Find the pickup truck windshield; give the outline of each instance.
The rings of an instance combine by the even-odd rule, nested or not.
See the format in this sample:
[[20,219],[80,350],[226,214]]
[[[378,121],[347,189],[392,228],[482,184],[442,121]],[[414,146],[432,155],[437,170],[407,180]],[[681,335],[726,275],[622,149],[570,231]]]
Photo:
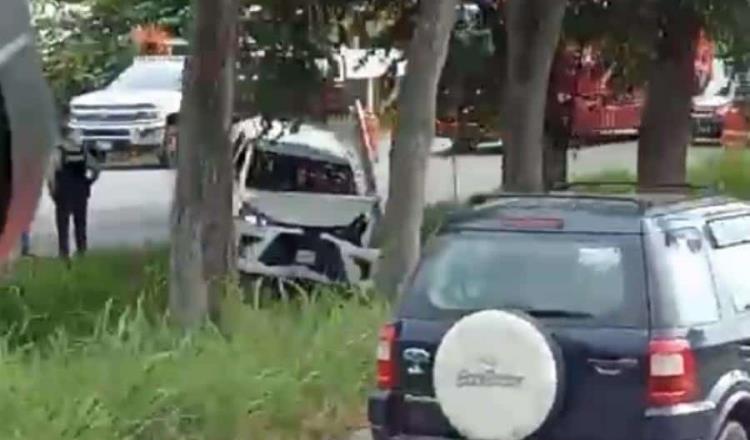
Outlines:
[[128,68],[111,84],[110,88],[118,90],[164,90],[177,91],[181,90],[182,84],[182,80],[183,64],[178,62],[143,62],[134,64]]

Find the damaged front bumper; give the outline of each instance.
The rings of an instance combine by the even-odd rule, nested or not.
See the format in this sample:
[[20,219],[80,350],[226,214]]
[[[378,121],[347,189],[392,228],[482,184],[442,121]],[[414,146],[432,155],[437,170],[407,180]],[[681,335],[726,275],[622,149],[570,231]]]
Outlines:
[[235,224],[238,247],[238,270],[245,274],[296,280],[304,280],[322,283],[359,283],[370,279],[380,255],[379,250],[358,245],[356,241],[336,233],[344,228],[314,228],[261,224],[237,217]]

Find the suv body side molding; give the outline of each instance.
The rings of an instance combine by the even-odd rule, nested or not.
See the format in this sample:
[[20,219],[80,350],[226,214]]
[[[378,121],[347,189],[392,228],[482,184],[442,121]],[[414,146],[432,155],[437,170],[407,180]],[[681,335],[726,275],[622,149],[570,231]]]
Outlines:
[[725,398],[726,400],[720,408],[720,413],[721,417],[718,417],[719,426],[723,425],[723,420],[738,402],[745,400],[750,400],[750,391],[738,391],[733,394],[727,399],[727,395],[732,389],[738,385],[743,385],[750,390],[750,375],[744,371],[738,370],[733,370],[723,375],[714,385],[708,395],[707,399],[703,401],[688,403],[665,407],[660,407],[648,408],[645,413],[646,417],[661,417],[687,415],[716,410]]
[[660,407],[648,408],[645,413],[646,418],[663,417],[688,415],[711,411],[716,408],[716,404],[710,401],[701,401],[697,402],[687,403],[664,407]]

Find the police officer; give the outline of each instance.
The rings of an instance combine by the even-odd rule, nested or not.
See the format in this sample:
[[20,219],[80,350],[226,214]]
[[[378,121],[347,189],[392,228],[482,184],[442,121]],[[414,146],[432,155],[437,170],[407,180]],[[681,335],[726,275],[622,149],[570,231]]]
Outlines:
[[85,254],[87,247],[87,225],[88,203],[92,184],[99,178],[100,168],[97,161],[86,148],[70,139],[64,129],[64,135],[61,144],[54,151],[48,179],[49,192],[56,206],[56,222],[60,257],[67,260],[70,256],[69,237],[71,216],[74,224],[76,248],[79,256]]

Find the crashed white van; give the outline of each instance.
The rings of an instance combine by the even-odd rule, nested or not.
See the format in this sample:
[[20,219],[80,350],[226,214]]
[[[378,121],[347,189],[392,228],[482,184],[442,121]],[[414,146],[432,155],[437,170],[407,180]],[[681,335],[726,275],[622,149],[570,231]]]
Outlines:
[[232,133],[235,149],[235,177],[236,229],[239,256],[238,269],[246,275],[330,283],[356,283],[369,279],[379,252],[369,247],[374,221],[379,215],[379,201],[368,189],[363,165],[354,140],[348,141],[332,131],[310,125],[300,125],[296,131],[277,123],[267,130],[262,130],[259,118],[236,123]]

